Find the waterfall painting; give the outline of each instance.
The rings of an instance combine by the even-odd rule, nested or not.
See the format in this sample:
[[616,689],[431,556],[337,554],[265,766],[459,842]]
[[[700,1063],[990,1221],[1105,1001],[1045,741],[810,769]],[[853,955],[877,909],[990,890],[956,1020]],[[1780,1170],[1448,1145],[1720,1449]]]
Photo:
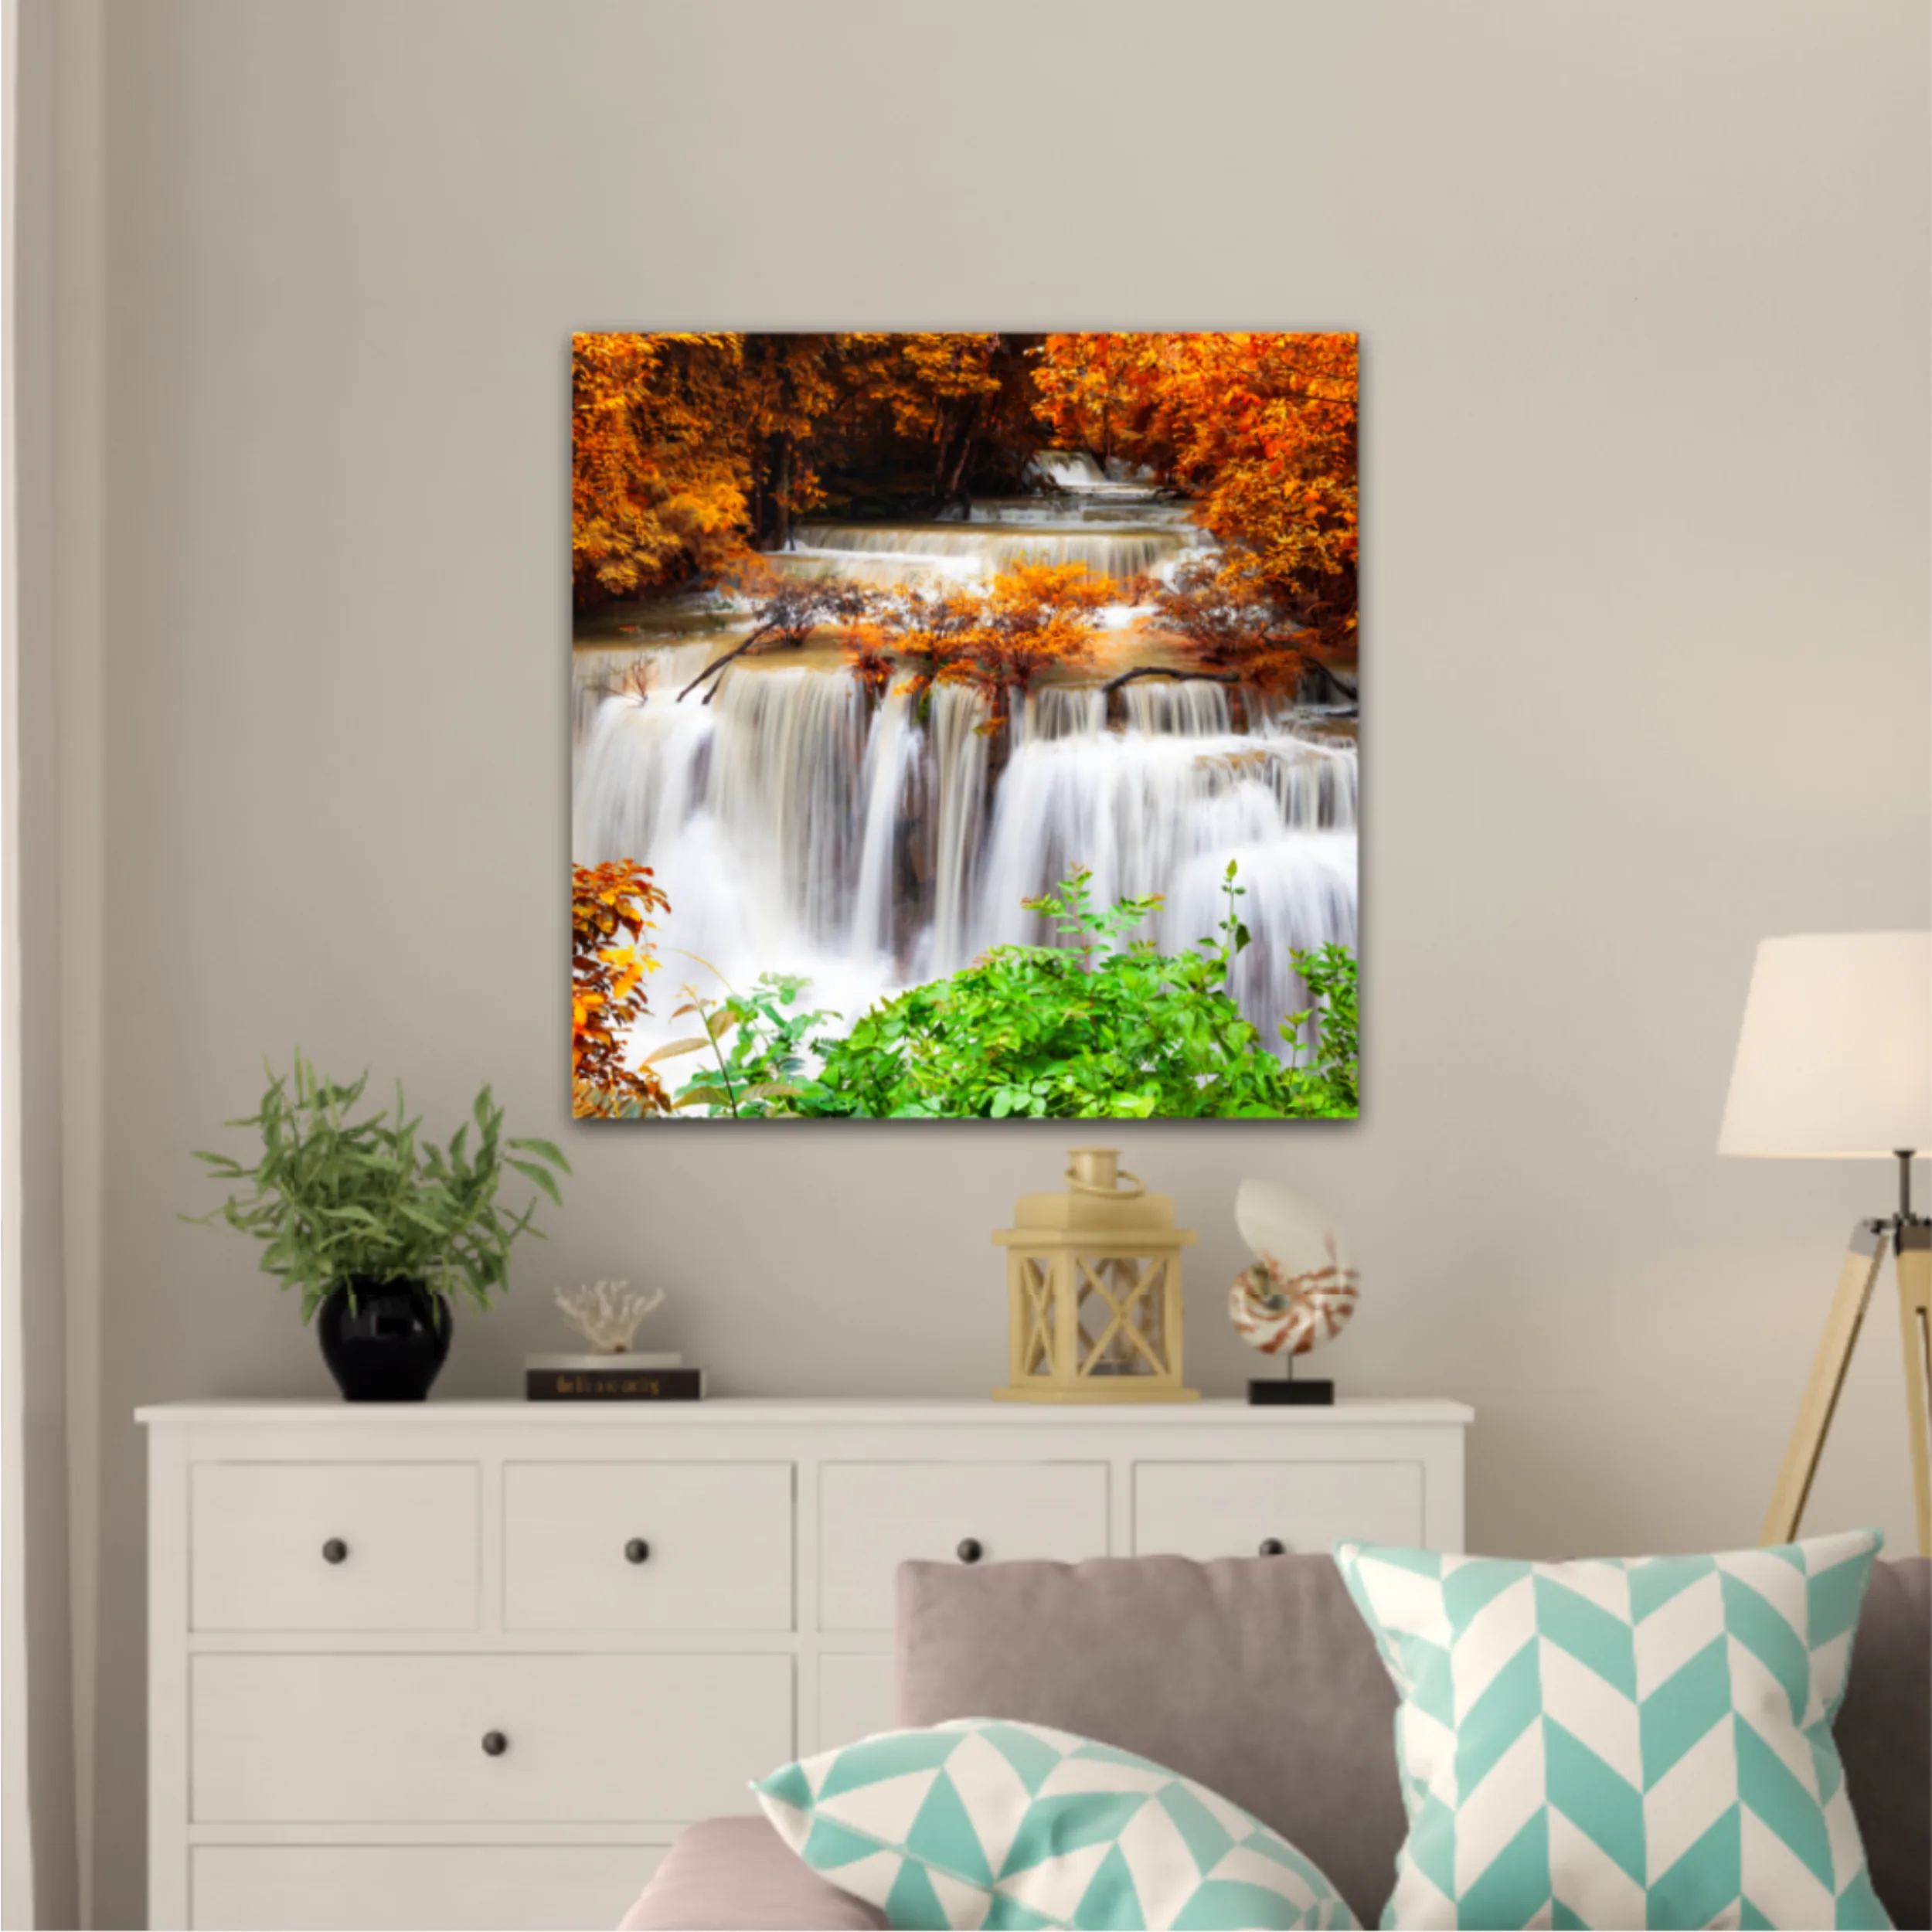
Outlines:
[[1349,334],[591,334],[573,339],[573,1111],[593,1119],[1136,1117],[1351,1119],[1358,1113],[1358,343]]

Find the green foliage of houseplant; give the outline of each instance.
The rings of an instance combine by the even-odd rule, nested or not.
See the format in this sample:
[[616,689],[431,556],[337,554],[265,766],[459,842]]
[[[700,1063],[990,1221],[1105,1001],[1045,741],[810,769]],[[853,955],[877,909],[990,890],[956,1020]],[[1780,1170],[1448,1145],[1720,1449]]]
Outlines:
[[264,1243],[260,1265],[285,1288],[298,1290],[306,1321],[333,1290],[358,1282],[421,1282],[439,1295],[462,1294],[487,1309],[492,1292],[505,1287],[512,1245],[526,1233],[543,1237],[533,1224],[537,1201],[513,1213],[496,1199],[507,1169],[520,1175],[554,1203],[562,1203],[555,1173],[570,1172],[566,1156],[549,1141],[502,1136],[503,1112],[485,1085],[464,1121],[442,1146],[420,1135],[421,1118],[408,1116],[400,1083],[393,1109],[354,1117],[369,1076],[345,1084],[323,1079],[298,1051],[290,1077],[267,1068],[269,1083],[257,1114],[225,1124],[255,1131],[261,1141],[259,1158],[247,1164],[219,1153],[196,1153],[216,1179],[241,1184],[241,1189],[196,1222],[226,1225]]

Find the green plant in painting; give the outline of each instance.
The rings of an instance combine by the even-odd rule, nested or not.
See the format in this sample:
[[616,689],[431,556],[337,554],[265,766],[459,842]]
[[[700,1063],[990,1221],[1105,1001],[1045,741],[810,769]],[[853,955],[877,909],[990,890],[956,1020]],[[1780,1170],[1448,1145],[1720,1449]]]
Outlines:
[[485,1309],[494,1291],[505,1288],[512,1244],[525,1233],[535,1234],[536,1199],[519,1212],[509,1212],[497,1199],[507,1169],[521,1175],[554,1203],[562,1203],[555,1174],[570,1171],[563,1151],[547,1140],[503,1137],[504,1113],[485,1085],[464,1121],[442,1146],[420,1136],[420,1118],[408,1116],[400,1083],[393,1109],[355,1117],[369,1075],[344,1084],[323,1079],[298,1051],[289,1077],[267,1069],[269,1083],[257,1114],[225,1124],[254,1131],[261,1143],[258,1157],[247,1164],[219,1153],[197,1152],[215,1179],[241,1184],[240,1190],[206,1215],[184,1218],[230,1226],[263,1243],[262,1268],[299,1295],[306,1321],[333,1289],[355,1281],[420,1281],[440,1294],[461,1294]]
[[1358,959],[1352,949],[1328,944],[1294,954],[1296,969],[1317,1002],[1314,1007],[1290,1016],[1282,1026],[1284,1037],[1293,1038],[1304,1023],[1314,1019],[1317,1037],[1315,1060],[1311,1066],[1287,1070],[1298,1093],[1310,1102],[1310,1113],[1332,1117],[1352,1117],[1359,1111]]
[[[1026,903],[1050,920],[1057,944],[998,946],[951,978],[911,989],[866,1013],[846,1036],[823,1048],[819,1071],[787,1104],[800,1115],[910,1117],[1348,1117],[1356,1111],[1354,959],[1345,949],[1330,946],[1297,957],[1316,1000],[1320,1044],[1311,1066],[1284,1066],[1230,996],[1233,962],[1251,941],[1237,905],[1244,892],[1230,863],[1223,884],[1228,907],[1216,938],[1173,956],[1132,935],[1160,904],[1157,898],[1128,898],[1103,910],[1092,904],[1090,872],[1078,868],[1056,892]],[[1284,1021],[1283,1035],[1291,1039],[1304,1013]]]
[[1124,898],[1104,909],[1094,904],[1090,871],[1077,868],[1056,891],[1024,903],[1048,920],[1053,944],[998,947],[951,978],[913,988],[869,1010],[841,1037],[830,1031],[838,1017],[803,1003],[808,982],[797,975],[766,975],[748,994],[708,999],[689,986],[676,1017],[695,1015],[702,1032],[657,1048],[646,1064],[699,1054],[708,1063],[675,1094],[675,1107],[716,1117],[1352,1117],[1358,1111],[1356,967],[1352,951],[1334,944],[1293,955],[1315,1005],[1281,1022],[1284,1039],[1315,1039],[1294,1064],[1277,1060],[1232,996],[1235,961],[1253,941],[1238,905],[1246,892],[1231,862],[1222,882],[1227,907],[1214,937],[1173,956],[1134,934],[1161,907],[1158,896]]
[[651,1063],[689,1053],[708,1053],[713,1063],[679,1090],[673,1103],[678,1109],[703,1109],[710,1117],[764,1117],[789,1113],[804,1087],[815,1029],[837,1015],[799,1006],[808,981],[800,976],[769,974],[761,976],[747,996],[730,992],[722,1001],[704,998],[687,985],[689,999],[672,1017],[696,1014],[704,1033],[671,1043],[647,1057]]

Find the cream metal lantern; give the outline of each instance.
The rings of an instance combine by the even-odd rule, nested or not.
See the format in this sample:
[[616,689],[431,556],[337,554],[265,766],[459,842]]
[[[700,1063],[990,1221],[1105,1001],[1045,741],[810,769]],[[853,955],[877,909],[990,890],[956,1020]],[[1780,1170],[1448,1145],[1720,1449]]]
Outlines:
[[1176,1401],[1198,1400],[1198,1391],[1182,1386],[1182,1250],[1198,1238],[1193,1231],[1176,1226],[1171,1197],[1148,1192],[1138,1177],[1120,1168],[1117,1148],[1072,1149],[1066,1192],[1022,1196],[1012,1227],[994,1233],[993,1240],[1009,1251],[1010,1384],[993,1392],[1002,1399],[1063,1403]]

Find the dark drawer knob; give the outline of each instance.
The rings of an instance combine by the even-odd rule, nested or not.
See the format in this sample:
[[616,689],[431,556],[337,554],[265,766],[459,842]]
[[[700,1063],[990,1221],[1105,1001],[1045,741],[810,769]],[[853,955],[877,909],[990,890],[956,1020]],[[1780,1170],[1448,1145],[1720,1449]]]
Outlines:
[[640,1538],[632,1538],[624,1544],[624,1553],[626,1561],[634,1565],[641,1565],[649,1558],[650,1546],[647,1541]]
[[983,1546],[978,1539],[969,1536],[961,1540],[957,1546],[956,1553],[958,1559],[962,1563],[972,1564],[979,1562],[984,1554]]
[[492,1730],[485,1733],[481,1740],[482,1749],[485,1754],[494,1757],[501,1756],[507,1750],[509,1741],[505,1734],[498,1730]]
[[1287,1553],[1287,1546],[1281,1539],[1271,1536],[1263,1540],[1260,1544],[1258,1553],[1263,1556],[1279,1556]]
[[348,1554],[348,1546],[344,1541],[338,1538],[330,1538],[321,1546],[321,1554],[325,1562],[333,1565],[338,1565],[344,1562]]

